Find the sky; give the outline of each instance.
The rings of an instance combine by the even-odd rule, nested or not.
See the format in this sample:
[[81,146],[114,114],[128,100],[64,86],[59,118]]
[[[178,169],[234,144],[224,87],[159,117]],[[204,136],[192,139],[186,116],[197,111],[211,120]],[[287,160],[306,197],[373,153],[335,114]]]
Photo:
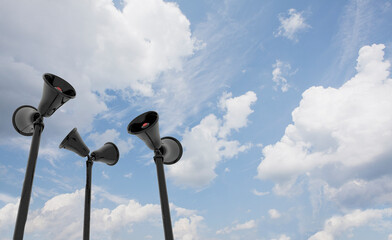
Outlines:
[[114,142],[121,153],[118,163],[113,166],[95,162],[92,171],[91,239],[164,239],[157,178],[152,153],[140,139],[127,133],[127,125],[137,116],[147,111],[159,112],[160,137],[171,136],[180,140],[184,150],[181,160],[173,165],[166,165],[165,170],[174,236],[177,240],[235,240],[239,239],[270,240],[291,240],[392,239],[392,82],[391,73],[392,47],[392,0],[309,1],[235,0],[166,1],[160,0],[83,0],[51,1],[45,0],[22,1],[0,0],[0,213],[0,240],[12,239],[13,231],[32,137],[20,136],[12,126],[12,113],[21,105],[38,106],[42,95],[43,73],[53,73],[67,80],[76,90],[76,97],[68,101],[50,117],[44,119],[45,127],[42,133],[24,239],[74,240],[82,238],[86,159],[57,146],[75,126],[91,152],[107,142]]

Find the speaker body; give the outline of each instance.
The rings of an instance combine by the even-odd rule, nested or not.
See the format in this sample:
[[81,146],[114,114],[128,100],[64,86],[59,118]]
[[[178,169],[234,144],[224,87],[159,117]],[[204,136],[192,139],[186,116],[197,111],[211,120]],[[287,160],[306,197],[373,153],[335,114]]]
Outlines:
[[38,119],[40,115],[36,108],[32,106],[27,105],[23,105],[15,110],[14,114],[13,112],[12,122],[15,129],[19,134],[26,136],[31,136],[33,135],[34,127],[34,121]]
[[38,109],[39,113],[44,117],[48,117],[52,115],[57,109],[70,99],[74,98],[76,95],[76,91],[68,82],[61,78],[53,74],[47,73],[43,74],[44,84],[42,97]]
[[77,154],[82,157],[87,157],[90,151],[89,149],[84,142],[81,137],[77,130],[77,128],[72,129],[70,132],[64,139],[59,146],[59,148],[63,148],[71,151],[76,153]]
[[117,147],[114,143],[110,142],[106,142],[102,147],[97,150],[93,151],[91,154],[93,161],[96,161],[105,163],[111,166],[115,165],[118,162],[119,158],[119,151]]
[[161,139],[162,145],[161,143],[161,148],[159,149],[162,154],[164,159],[163,163],[169,165],[173,164],[179,161],[182,156],[183,150],[181,143],[175,138],[173,137],[164,137]]
[[155,150],[160,148],[162,143],[161,142],[159,131],[159,116],[157,112],[153,111],[149,111],[142,114],[137,117],[131,121],[127,127],[128,133],[135,135],[145,142],[145,143],[151,150]]

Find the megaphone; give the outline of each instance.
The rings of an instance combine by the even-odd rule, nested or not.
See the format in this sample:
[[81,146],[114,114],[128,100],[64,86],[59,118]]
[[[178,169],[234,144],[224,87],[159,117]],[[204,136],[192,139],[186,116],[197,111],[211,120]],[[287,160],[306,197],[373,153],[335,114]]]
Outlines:
[[42,97],[38,109],[34,107],[26,105],[17,108],[14,113],[12,119],[13,126],[18,133],[25,136],[32,136],[31,145],[23,185],[21,197],[16,220],[13,239],[23,239],[25,224],[27,220],[28,211],[31,194],[36,162],[38,154],[40,140],[41,134],[44,128],[43,117],[49,117],[60,107],[66,102],[76,96],[76,91],[70,84],[63,79],[55,75],[47,73],[43,75],[44,83]]
[[178,140],[172,137],[166,137],[160,138],[159,127],[159,116],[157,112],[153,111],[149,111],[142,114],[133,119],[129,124],[127,128],[128,133],[135,135],[141,139],[147,146],[149,148],[154,151],[154,161],[157,169],[158,181],[161,204],[162,218],[164,228],[165,238],[166,240],[173,239],[173,234],[171,222],[169,202],[168,200],[164,170],[163,164],[173,164],[179,161],[182,155],[183,151],[181,144]]
[[53,74],[47,73],[43,74],[44,84],[42,97],[38,109],[39,113],[44,117],[48,117],[52,115],[57,109],[70,99],[74,98],[76,95],[76,91],[68,82],[61,78]]
[[16,109],[13,115],[12,120],[13,125],[16,131],[20,134],[26,136],[32,136],[34,131],[34,123],[40,116],[40,115],[37,109],[32,106],[27,105],[23,105]]
[[160,138],[159,127],[159,116],[157,112],[153,111],[149,111],[142,114],[138,116],[130,122],[127,128],[128,132],[129,133],[138,137],[152,150],[159,150],[163,156],[164,159],[163,164],[173,164],[180,160],[183,150],[180,142],[176,139],[172,137],[168,137]]
[[108,165],[113,166],[118,162],[119,158],[119,151],[117,147],[114,143],[110,142],[105,143],[102,147],[94,151],[89,155],[90,151],[86,145],[83,141],[76,128],[74,128],[64,139],[59,146],[59,148],[64,148],[68,150],[72,151],[83,157],[87,156],[86,165],[86,178],[85,197],[84,216],[83,239],[89,239],[90,227],[90,221],[91,199],[91,184],[92,166],[94,161],[106,163]]
[[115,165],[118,161],[119,157],[119,151],[117,147],[114,143],[110,142],[106,142],[102,147],[97,150],[93,151],[91,154],[92,160],[95,161],[106,163],[106,164],[111,166]]
[[89,155],[90,151],[89,149],[84,142],[81,137],[77,130],[77,128],[75,128],[70,131],[70,132],[64,139],[59,146],[59,148],[63,148],[72,151],[82,157],[85,157]]

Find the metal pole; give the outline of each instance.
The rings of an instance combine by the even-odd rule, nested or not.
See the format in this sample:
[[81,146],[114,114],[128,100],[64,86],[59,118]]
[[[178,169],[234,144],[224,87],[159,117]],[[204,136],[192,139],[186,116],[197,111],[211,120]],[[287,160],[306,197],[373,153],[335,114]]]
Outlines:
[[84,223],[83,236],[83,240],[89,240],[90,226],[90,219],[91,199],[91,177],[93,161],[89,155],[88,158],[86,162],[86,179],[85,194],[85,198],[84,217]]
[[28,213],[30,199],[31,197],[32,187],[35,169],[39,148],[40,141],[40,137],[43,129],[43,123],[42,118],[38,118],[34,124],[34,128],[32,140],[28,159],[22,191],[17,216],[13,239],[16,240],[23,240],[24,231]]
[[154,160],[156,164],[158,179],[159,188],[160,196],[161,207],[163,224],[164,226],[165,240],[174,240],[171,222],[170,211],[167,192],[163,163],[163,157],[160,151],[156,149],[155,153]]

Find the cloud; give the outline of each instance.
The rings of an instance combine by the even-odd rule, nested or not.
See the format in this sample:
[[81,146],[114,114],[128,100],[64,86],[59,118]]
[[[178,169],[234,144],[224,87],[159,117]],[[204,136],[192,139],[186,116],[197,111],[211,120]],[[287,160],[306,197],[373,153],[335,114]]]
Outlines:
[[281,24],[277,30],[278,31],[274,33],[275,37],[282,36],[287,38],[296,42],[298,41],[297,37],[297,33],[307,29],[311,27],[305,22],[305,18],[303,17],[302,12],[297,12],[297,10],[293,9],[289,9],[288,12],[288,16],[286,17],[282,14],[279,15],[279,19],[280,23]]
[[17,199],[7,194],[1,193],[0,194],[0,201],[5,202],[3,203],[7,203],[16,202],[17,200]]
[[[383,58],[385,46],[381,44],[369,46],[365,46],[360,49],[356,69],[358,74],[338,88],[311,87],[304,92],[300,104],[292,113],[293,123],[287,126],[283,137],[276,144],[265,146],[262,151],[264,156],[257,170],[259,179],[269,179],[275,182],[274,192],[278,194],[287,195],[294,192],[299,192],[297,188],[303,179],[317,180],[318,179],[335,188],[342,186],[348,182],[355,180],[360,182],[363,186],[373,187],[372,183],[366,184],[362,181],[373,181],[385,177],[390,178],[392,174],[384,169],[391,165],[389,160],[392,155],[392,113],[392,80],[389,76],[390,63]],[[369,193],[375,193],[375,195],[367,196],[367,201],[376,198],[381,199],[379,195],[382,191],[368,189]],[[383,184],[384,192],[388,193],[386,184]],[[385,196],[383,201],[390,202]]]
[[198,234],[198,228],[200,228],[200,225],[204,218],[201,216],[196,215],[192,215],[192,216],[181,218],[174,223],[173,231],[174,237],[175,239],[184,240],[194,240],[201,239]]
[[363,226],[374,226],[381,223],[385,217],[389,217],[392,216],[392,211],[391,207],[386,209],[368,209],[363,211],[358,209],[351,212],[343,216],[335,216],[325,221],[324,228],[323,230],[318,232],[310,237],[309,240],[334,240],[334,239],[347,231],[352,231],[352,229],[357,228]]
[[[161,209],[159,204],[142,204],[132,199],[125,199],[109,193],[98,186],[94,186],[92,194],[92,200],[98,202],[106,200],[116,203],[118,205],[112,209],[106,208],[91,208],[91,237],[94,239],[113,239],[113,235],[115,239],[123,239],[120,233],[132,232],[134,224],[140,223],[149,224],[153,227],[161,226],[160,222],[161,218]],[[40,239],[52,239],[56,240],[65,239],[82,239],[84,196],[84,188],[74,192],[57,195],[46,201],[43,207],[29,212],[29,217],[27,221],[25,232],[25,236],[33,236]],[[178,239],[188,240],[191,239],[198,239],[198,229],[203,218],[194,211],[175,206],[171,206],[173,210],[179,213],[174,219],[181,217],[174,223],[174,231]],[[9,203],[0,209],[0,235],[3,237],[11,237],[12,231],[12,227],[15,222],[18,203]]]
[[[219,105],[226,110],[226,114],[223,116],[223,120],[219,119],[213,114],[204,117],[201,122],[190,130],[186,130],[181,141],[184,148],[184,153],[182,159],[177,163],[168,169],[168,175],[176,184],[188,187],[202,188],[208,185],[217,175],[215,172],[216,165],[225,158],[229,159],[248,149],[251,145],[241,145],[238,141],[227,139],[231,131],[247,126],[248,121],[247,118],[254,111],[249,108],[257,99],[256,94],[250,91],[241,96],[232,98],[230,94],[225,94],[221,100]],[[234,114],[242,114],[240,116]]]
[[[59,143],[69,130],[76,126],[82,134],[94,129],[94,120],[108,113],[108,105],[117,96],[121,96],[123,100],[132,102],[132,96],[149,97],[154,95],[154,85],[161,74],[166,71],[181,71],[184,59],[193,54],[197,41],[191,36],[190,23],[176,4],[159,0],[130,0],[125,2],[122,11],[115,8],[111,0],[87,1],[72,0],[65,3],[51,3],[23,1],[1,2],[0,7],[1,22],[0,27],[1,34],[0,39],[0,105],[5,116],[12,116],[13,111],[20,105],[27,104],[38,106],[42,92],[43,81],[40,76],[46,72],[51,72],[62,77],[74,86],[77,93],[75,99],[69,101],[45,122],[45,132],[48,132],[41,142],[42,148],[51,142]],[[0,135],[15,139],[18,135],[12,128],[11,119],[1,118]],[[19,20],[27,16],[32,16],[22,24]],[[1,141],[1,145],[9,145],[6,141]]]
[[237,131],[241,128],[247,126],[248,122],[248,116],[254,111],[250,107],[258,99],[255,93],[249,90],[247,93],[238,97],[232,97],[232,93],[224,93],[219,102],[219,106],[222,110],[227,111],[223,118],[224,122],[219,131],[219,137],[224,138],[233,130]]
[[291,70],[291,67],[289,63],[286,63],[279,60],[276,60],[276,62],[273,66],[274,70],[273,68],[272,74],[273,78],[272,80],[276,83],[275,88],[280,87],[281,91],[283,92],[287,92],[290,86],[287,81],[286,76],[288,75],[292,75],[288,72]]
[[268,212],[269,215],[271,219],[277,219],[281,217],[281,215],[279,211],[275,209],[270,209]]
[[280,238],[276,238],[270,240],[288,240],[292,239],[284,234],[283,234],[278,237]]
[[234,231],[244,230],[251,229],[255,228],[257,225],[255,220],[250,220],[246,222],[241,224],[238,224],[232,227],[226,227],[222,229],[217,231],[216,234],[226,234],[230,233]]
[[264,196],[269,194],[269,192],[260,192],[255,189],[253,189],[252,192],[254,195],[259,196]]

